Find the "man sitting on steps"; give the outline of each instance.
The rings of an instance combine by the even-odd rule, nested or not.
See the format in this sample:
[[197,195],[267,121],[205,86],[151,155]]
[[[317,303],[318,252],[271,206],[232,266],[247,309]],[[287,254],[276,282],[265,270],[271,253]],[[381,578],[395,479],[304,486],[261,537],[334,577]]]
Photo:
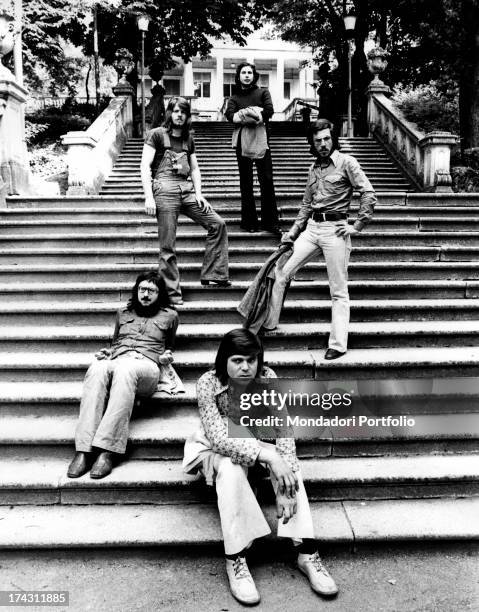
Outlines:
[[[332,306],[332,318],[331,331],[325,359],[335,359],[345,354],[347,347],[349,316],[348,267],[351,244],[351,237],[359,233],[371,219],[377,199],[373,187],[355,158],[340,152],[333,124],[326,119],[320,119],[312,123],[308,139],[311,146],[311,152],[316,158],[309,171],[303,202],[293,227],[282,238],[281,243],[294,242],[293,253],[282,268],[277,267],[266,319],[263,324],[263,330],[273,330],[278,324],[286,286],[298,271],[322,250],[324,256],[329,283]],[[360,192],[360,201],[358,215],[353,225],[348,224],[348,213],[354,189]]]
[[173,361],[172,353],[178,322],[178,314],[170,305],[164,282],[152,271],[138,276],[132,291],[131,299],[125,308],[118,311],[111,349],[102,349],[98,352],[85,377],[80,407],[80,414],[75,436],[76,453],[68,469],[68,478],[80,477],[91,469],[90,476],[96,479],[103,478],[111,472],[115,458],[125,453],[129,430],[129,424],[136,395],[150,396],[157,390],[160,374],[165,368],[172,369],[170,365]]

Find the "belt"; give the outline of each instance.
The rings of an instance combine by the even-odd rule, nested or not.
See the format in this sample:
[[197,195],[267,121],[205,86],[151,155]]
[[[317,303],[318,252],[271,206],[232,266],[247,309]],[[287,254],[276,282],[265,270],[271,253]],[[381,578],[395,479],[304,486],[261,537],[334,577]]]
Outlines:
[[346,219],[348,219],[348,215],[345,213],[341,213],[333,212],[329,213],[317,212],[312,212],[311,219],[317,222],[332,221],[336,221]]

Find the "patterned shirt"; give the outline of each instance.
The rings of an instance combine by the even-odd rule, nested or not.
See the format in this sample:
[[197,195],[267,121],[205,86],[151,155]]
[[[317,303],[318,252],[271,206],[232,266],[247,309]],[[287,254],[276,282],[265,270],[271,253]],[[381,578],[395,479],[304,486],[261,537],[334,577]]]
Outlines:
[[359,163],[354,157],[334,150],[329,159],[329,164],[325,167],[321,167],[320,160],[314,163],[310,167],[302,205],[295,222],[290,231],[294,239],[305,229],[307,221],[313,212],[331,212],[348,213],[354,189],[360,192],[360,204],[357,218],[353,225],[356,230],[361,231],[370,221],[377,200],[374,189],[366,176]]
[[[232,462],[238,464],[251,467],[256,461],[261,448],[258,440],[250,438],[232,438],[228,437],[227,419],[230,408],[228,385],[223,385],[217,377],[214,371],[208,371],[199,378],[197,385],[197,396],[200,416],[203,427],[214,452],[230,457]],[[294,438],[277,438],[276,443],[276,450],[294,472],[299,470],[299,463],[297,458]],[[270,368],[264,368],[263,377],[276,379],[276,375]]]

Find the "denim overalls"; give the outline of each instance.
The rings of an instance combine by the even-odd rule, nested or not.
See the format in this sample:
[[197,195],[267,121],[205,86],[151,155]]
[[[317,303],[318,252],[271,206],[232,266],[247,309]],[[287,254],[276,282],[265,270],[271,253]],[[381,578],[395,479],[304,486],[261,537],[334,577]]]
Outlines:
[[159,273],[163,278],[172,304],[182,302],[179,274],[176,256],[176,233],[178,216],[180,211],[198,223],[208,231],[206,241],[203,263],[200,280],[228,280],[228,241],[225,223],[215,211],[203,212],[197,202],[192,181],[187,179],[192,175],[188,157],[188,143],[184,140],[181,153],[176,153],[172,150],[170,137],[165,129],[161,127],[163,142],[166,150],[153,179],[153,193],[155,200],[158,224],[159,246]]

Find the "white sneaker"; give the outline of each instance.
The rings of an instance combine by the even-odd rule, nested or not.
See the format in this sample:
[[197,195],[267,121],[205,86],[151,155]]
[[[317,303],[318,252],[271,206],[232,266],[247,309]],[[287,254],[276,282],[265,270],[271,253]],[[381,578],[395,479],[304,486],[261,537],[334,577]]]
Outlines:
[[260,596],[257,590],[244,557],[238,556],[234,560],[226,558],[226,569],[230,585],[230,589],[233,596],[241,603],[249,605],[257,604],[260,600]]
[[338,593],[338,588],[335,582],[323,564],[318,552],[311,554],[305,554],[299,553],[297,562],[298,568],[308,577],[312,589],[318,594],[331,597]]

